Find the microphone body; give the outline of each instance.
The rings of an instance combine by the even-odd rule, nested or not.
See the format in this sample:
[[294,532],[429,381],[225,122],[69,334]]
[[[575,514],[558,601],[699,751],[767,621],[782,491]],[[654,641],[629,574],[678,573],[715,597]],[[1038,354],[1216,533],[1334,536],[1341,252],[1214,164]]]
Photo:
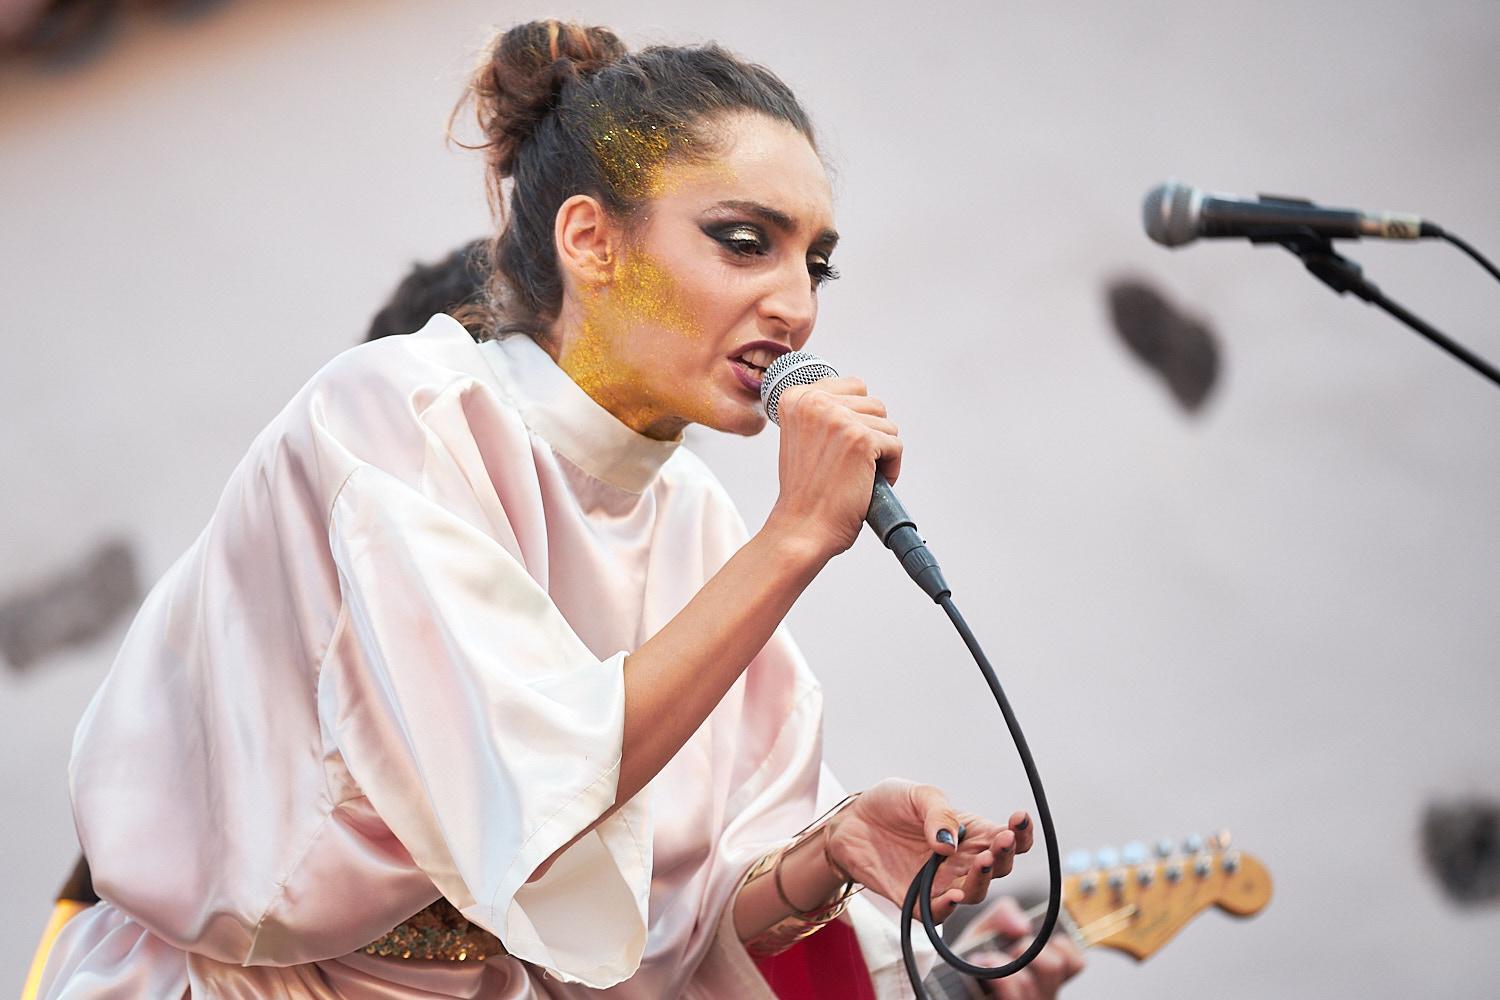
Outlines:
[[[893,552],[912,579],[937,603],[952,593],[938,564],[927,548],[913,521],[884,477],[878,473],[874,477],[871,501],[865,520],[883,544]],[[788,388],[839,376],[838,370],[815,354],[793,351],[779,357],[766,369],[761,386],[761,396],[768,418],[779,425],[778,405],[781,394]]]
[[1169,181],[1147,193],[1142,210],[1144,227],[1150,239],[1169,247],[1183,246],[1199,238],[1231,238],[1270,239],[1305,231],[1332,239],[1384,238],[1408,240],[1441,235],[1440,228],[1410,213],[1368,212],[1352,209],[1324,208],[1304,199],[1278,196],[1261,196],[1255,200],[1207,191],[1176,181]]

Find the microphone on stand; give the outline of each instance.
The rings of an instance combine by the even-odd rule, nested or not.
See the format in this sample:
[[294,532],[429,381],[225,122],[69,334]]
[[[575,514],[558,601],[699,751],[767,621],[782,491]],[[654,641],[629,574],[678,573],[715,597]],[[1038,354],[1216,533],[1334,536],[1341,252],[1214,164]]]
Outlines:
[[1435,223],[1412,214],[1322,208],[1303,198],[1264,195],[1255,200],[1207,192],[1171,179],[1148,193],[1142,206],[1144,227],[1149,238],[1172,249],[1200,238],[1243,237],[1256,244],[1279,244],[1302,260],[1306,270],[1339,294],[1351,293],[1370,304],[1378,306],[1492,382],[1500,386],[1500,370],[1392,300],[1363,275],[1361,266],[1334,251],[1332,240],[1369,237],[1395,239],[1440,238],[1452,243],[1500,281],[1500,269],[1464,240]]
[[1296,231],[1307,231],[1331,239],[1381,238],[1410,240],[1443,236],[1442,228],[1414,214],[1319,207],[1308,200],[1286,196],[1263,195],[1253,199],[1207,191],[1171,179],[1146,194],[1141,212],[1146,233],[1153,241],[1169,247],[1183,246],[1199,238],[1244,238],[1272,240]]
[[[883,476],[877,473],[874,480],[871,503],[865,520],[886,547],[895,554],[914,581],[937,603],[951,595],[951,589],[912,520]],[[779,426],[778,406],[781,395],[788,388],[838,377],[840,372],[823,359],[807,352],[793,351],[776,358],[766,370],[761,386],[761,396],[768,418]]]

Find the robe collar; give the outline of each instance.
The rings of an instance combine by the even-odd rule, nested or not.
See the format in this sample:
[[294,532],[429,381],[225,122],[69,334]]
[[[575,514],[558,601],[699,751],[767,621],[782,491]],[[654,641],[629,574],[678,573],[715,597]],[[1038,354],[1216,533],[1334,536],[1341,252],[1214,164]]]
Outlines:
[[481,351],[511,394],[524,422],[558,453],[590,475],[625,491],[640,494],[647,490],[661,468],[683,441],[681,435],[672,441],[660,441],[638,433],[600,405],[554,362],[550,355],[528,335],[514,334],[480,344]]

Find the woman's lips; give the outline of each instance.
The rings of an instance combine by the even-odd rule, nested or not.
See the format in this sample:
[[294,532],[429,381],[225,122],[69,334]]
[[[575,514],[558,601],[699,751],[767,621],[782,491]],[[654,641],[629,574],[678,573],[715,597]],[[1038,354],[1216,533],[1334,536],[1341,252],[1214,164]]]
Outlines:
[[759,400],[763,375],[761,371],[740,361],[731,359],[728,362],[742,386],[755,395]]

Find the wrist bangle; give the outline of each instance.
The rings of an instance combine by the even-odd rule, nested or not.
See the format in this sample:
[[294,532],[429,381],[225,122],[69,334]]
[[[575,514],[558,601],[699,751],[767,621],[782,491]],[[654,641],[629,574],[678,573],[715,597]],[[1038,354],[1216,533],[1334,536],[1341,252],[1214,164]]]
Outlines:
[[[748,870],[743,886],[770,872],[779,901],[790,911],[789,915],[744,944],[751,954],[766,956],[778,954],[799,941],[813,934],[843,913],[850,898],[863,889],[832,857],[829,847],[831,820],[858,796],[855,792],[801,831],[791,840],[763,856]],[[810,910],[802,910],[788,898],[781,880],[781,865],[787,854],[813,837],[821,835],[823,859],[844,881],[834,897]]]

